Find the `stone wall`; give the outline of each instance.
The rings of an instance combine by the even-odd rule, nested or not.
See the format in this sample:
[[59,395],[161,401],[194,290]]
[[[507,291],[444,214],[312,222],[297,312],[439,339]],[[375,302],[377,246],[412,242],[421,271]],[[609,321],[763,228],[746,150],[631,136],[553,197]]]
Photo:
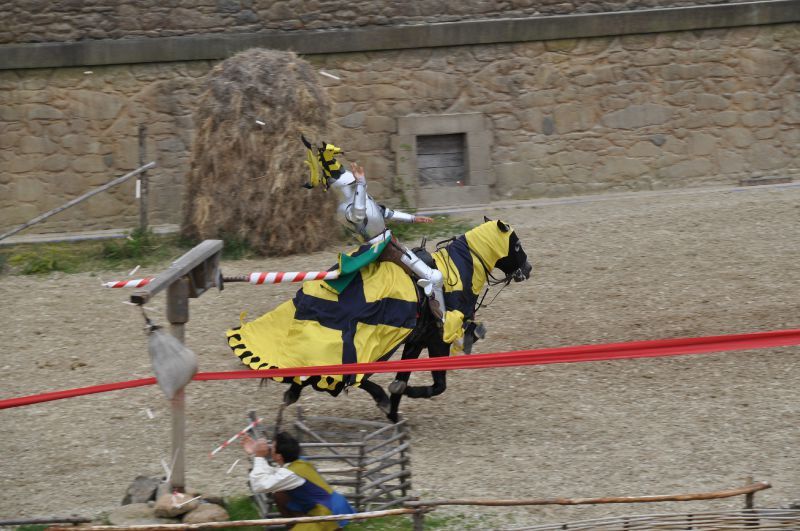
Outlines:
[[[707,184],[737,184],[739,179],[771,175],[800,176],[800,24],[545,42],[320,57],[320,67],[343,78],[342,84],[327,79],[338,119],[340,141],[371,164],[370,174],[392,176],[395,170],[389,138],[395,131],[397,116],[481,112],[489,123],[495,198],[517,198],[680,187]],[[379,189],[378,195],[390,196],[390,189]]]
[[191,35],[202,33],[230,33],[272,30],[324,29],[407,24],[420,24],[492,18],[543,16],[718,4],[742,3],[747,0],[527,0],[511,2],[502,0],[474,0],[442,3],[436,0],[401,2],[390,0],[358,0],[344,4],[339,0],[140,0],[136,2],[123,2],[104,0],[2,0],[0,4],[0,44],[75,41],[90,39],[110,39]]
[[[346,148],[349,159],[365,163],[373,195],[395,205],[401,196],[391,141],[400,116],[483,112],[491,141],[492,197],[518,198],[736,183],[742,178],[800,175],[800,23],[572,40],[307,56],[308,61],[342,80],[319,76],[335,103],[330,136]],[[193,105],[210,62],[186,62],[126,66],[0,71],[0,233],[138,166],[138,126],[148,125],[147,158],[159,164],[151,173],[151,224],[180,223],[181,183],[188,168]],[[132,182],[108,194],[102,194],[26,232],[49,232],[136,226],[138,215]]]
[[[212,65],[202,62],[181,64],[112,66],[91,69],[55,69],[0,71],[0,232],[9,229],[134,169],[139,166],[139,125],[147,126],[146,154],[159,165],[148,173],[150,196],[150,221],[155,224],[179,222],[183,179],[188,167],[193,128],[191,103],[199,93],[200,82]],[[137,226],[139,204],[135,199],[135,178],[69,209],[30,229],[25,233],[102,229]]]

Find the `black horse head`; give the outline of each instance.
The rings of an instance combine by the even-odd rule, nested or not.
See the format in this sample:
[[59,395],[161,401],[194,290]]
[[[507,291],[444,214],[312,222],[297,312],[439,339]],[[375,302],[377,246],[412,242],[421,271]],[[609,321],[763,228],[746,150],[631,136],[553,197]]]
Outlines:
[[[506,232],[511,231],[509,238],[509,246],[508,251],[505,256],[501,258],[496,262],[495,267],[500,269],[506,275],[506,279],[518,282],[528,279],[532,270],[532,266],[528,261],[527,255],[523,249],[520,240],[514,231],[506,224],[499,220],[496,221],[498,227],[501,232]],[[488,218],[484,217],[486,222],[493,221]]]

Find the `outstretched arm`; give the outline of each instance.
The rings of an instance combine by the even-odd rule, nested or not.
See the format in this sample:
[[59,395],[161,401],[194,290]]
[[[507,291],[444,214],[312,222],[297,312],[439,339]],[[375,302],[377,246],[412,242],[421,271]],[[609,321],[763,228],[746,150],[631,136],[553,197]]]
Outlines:
[[434,221],[432,218],[424,216],[419,216],[391,209],[387,207],[384,207],[384,218],[388,220],[409,223],[430,223]]

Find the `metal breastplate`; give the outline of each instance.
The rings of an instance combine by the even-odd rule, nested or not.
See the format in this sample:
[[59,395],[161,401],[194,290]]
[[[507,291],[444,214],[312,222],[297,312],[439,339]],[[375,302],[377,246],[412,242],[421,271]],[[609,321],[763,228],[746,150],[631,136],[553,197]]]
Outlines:
[[348,211],[351,207],[352,203],[349,201],[341,202],[337,210],[337,219],[349,230],[354,233],[358,240],[362,242],[368,241],[384,232],[386,227],[383,208],[379,205],[369,196],[366,206],[366,216],[364,220],[359,223],[354,223],[348,220],[347,215]]

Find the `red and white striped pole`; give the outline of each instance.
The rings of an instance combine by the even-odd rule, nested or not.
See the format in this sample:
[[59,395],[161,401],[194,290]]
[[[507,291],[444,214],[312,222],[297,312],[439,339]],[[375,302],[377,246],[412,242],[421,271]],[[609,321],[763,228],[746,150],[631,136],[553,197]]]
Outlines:
[[[246,276],[248,282],[255,285],[288,282],[300,282],[309,280],[329,280],[338,278],[340,273],[337,269],[333,271],[318,271],[296,272],[253,272]],[[232,281],[227,278],[223,278],[224,281]]]
[[102,285],[109,288],[127,288],[129,287],[136,288],[144,286],[150,283],[155,277],[146,277],[141,279],[136,279],[125,281],[114,281],[104,282]]
[[[266,284],[274,284],[288,282],[299,282],[315,280],[330,280],[339,278],[340,273],[337,269],[333,271],[316,271],[294,272],[255,272],[244,275],[229,277],[222,277],[223,282],[248,282],[255,285]],[[156,277],[144,277],[146,278],[123,281],[109,281],[102,284],[104,287],[113,288],[141,287],[150,283]]]

